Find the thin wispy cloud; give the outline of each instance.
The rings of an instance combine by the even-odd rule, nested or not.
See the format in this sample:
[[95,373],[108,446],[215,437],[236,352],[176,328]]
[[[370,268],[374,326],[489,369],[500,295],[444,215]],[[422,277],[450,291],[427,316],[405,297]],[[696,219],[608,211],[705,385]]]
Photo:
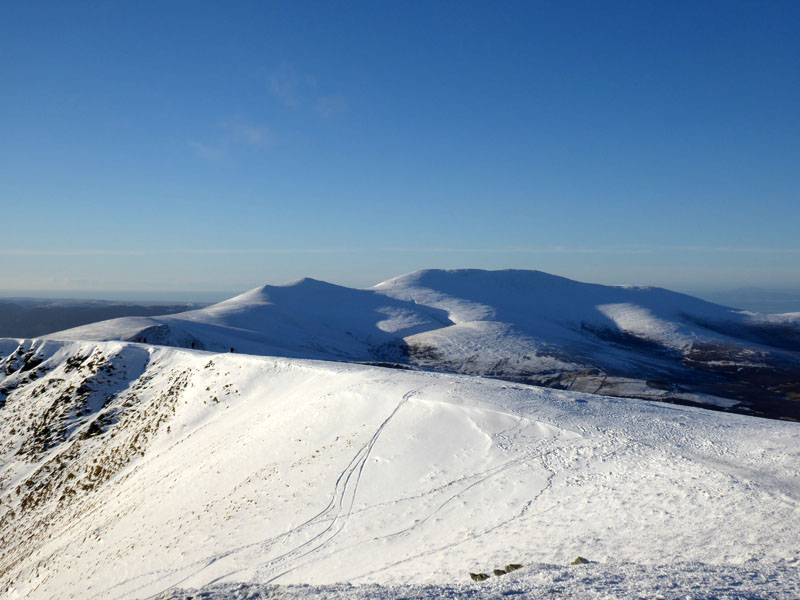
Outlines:
[[269,76],[269,90],[272,96],[288,107],[295,109],[301,109],[310,110],[324,118],[330,118],[343,112],[347,109],[347,102],[345,96],[339,93],[331,93],[319,89],[317,78],[309,74],[302,73],[288,63],[283,63]]
[[270,128],[266,126],[239,122],[227,122],[222,125],[223,130],[218,139],[211,143],[194,140],[187,141],[187,145],[199,157],[210,162],[220,162],[228,159],[236,147],[256,147],[260,148],[271,147],[275,145],[277,138]]
[[712,247],[702,246],[682,246],[669,249],[693,252],[725,253],[746,254],[796,254],[800,253],[800,248],[777,248],[755,247],[710,246]]
[[161,249],[73,249],[66,250],[50,249],[0,249],[0,256],[147,256],[170,255],[247,255],[270,254],[312,254],[380,252],[389,253],[397,253],[508,254],[605,254],[614,255],[647,254],[676,249],[700,252],[729,252],[763,254],[800,254],[800,248],[752,248],[696,247],[622,248],[594,248],[555,246],[553,247],[508,247],[486,248],[442,247],[335,247],[313,248],[183,248]]
[[177,255],[246,255],[269,254],[315,254],[348,253],[362,252],[371,249],[357,248],[246,248],[242,249],[228,248],[183,248],[161,249],[116,249],[97,248],[93,249],[70,249],[66,250],[50,249],[0,249],[0,256],[39,256],[48,257],[115,256],[154,256]]
[[269,82],[269,89],[272,95],[278,99],[287,106],[294,108],[297,107],[312,94],[316,84],[316,80],[313,76],[302,74],[287,63],[284,63],[270,75]]
[[151,250],[129,250],[107,249],[0,249],[0,256],[61,256],[68,257],[91,256],[142,256],[154,254],[158,252]]
[[347,107],[346,99],[341,95],[334,95],[332,96],[325,96],[317,99],[314,109],[316,113],[325,118],[330,118],[345,111]]
[[391,247],[371,249],[375,251],[406,253],[416,253],[421,252],[426,253],[501,254],[647,254],[653,251],[648,248],[596,248],[553,246],[551,247],[487,247],[481,248],[459,247]]
[[224,157],[224,150],[219,146],[208,144],[194,140],[187,141],[187,146],[199,157],[209,161],[217,161]]
[[255,146],[272,146],[276,141],[276,137],[268,127],[262,126],[256,126],[241,124],[232,126],[232,134],[229,143],[240,143]]

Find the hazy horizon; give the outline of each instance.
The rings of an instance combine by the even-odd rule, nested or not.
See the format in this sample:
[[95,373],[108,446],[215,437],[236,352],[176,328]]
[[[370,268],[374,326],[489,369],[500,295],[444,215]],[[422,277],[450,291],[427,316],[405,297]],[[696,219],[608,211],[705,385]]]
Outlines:
[[[222,290],[81,290],[0,290],[0,302],[29,299],[34,300],[50,300],[102,301],[139,304],[170,303],[179,304],[184,303],[211,304],[223,301],[264,284],[278,285],[291,282],[287,281],[277,283],[267,282],[238,289]],[[800,287],[772,288],[756,286],[724,286],[682,287],[656,286],[662,287],[734,308],[759,312],[774,313],[800,312]],[[370,288],[373,284],[364,286],[348,286],[346,287]],[[340,282],[327,281],[339,285],[346,285]]]

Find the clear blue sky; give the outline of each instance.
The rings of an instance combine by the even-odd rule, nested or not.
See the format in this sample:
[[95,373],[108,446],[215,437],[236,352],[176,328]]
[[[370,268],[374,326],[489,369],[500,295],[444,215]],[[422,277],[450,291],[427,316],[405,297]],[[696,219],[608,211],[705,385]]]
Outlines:
[[677,289],[747,285],[800,287],[800,2],[657,2],[6,2],[0,24],[0,290],[237,290],[309,276],[362,287],[408,271],[430,267],[535,268],[587,281],[660,285]]

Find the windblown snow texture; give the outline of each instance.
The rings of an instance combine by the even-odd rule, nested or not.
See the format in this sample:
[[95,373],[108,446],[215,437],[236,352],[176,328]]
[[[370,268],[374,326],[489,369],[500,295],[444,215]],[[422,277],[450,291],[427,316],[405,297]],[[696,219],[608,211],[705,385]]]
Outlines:
[[[684,584],[701,596],[793,598],[797,595],[800,525],[800,431],[798,424],[636,400],[610,398],[459,375],[407,371],[352,364],[216,353],[122,342],[0,341],[0,589],[8,598],[61,599],[185,598],[306,597],[482,597],[526,591],[547,596],[640,598],[643,589],[672,599]],[[511,562],[525,566],[508,576],[491,575]],[[468,573],[489,573],[487,582],[472,582]],[[593,563],[567,567],[579,554]]]

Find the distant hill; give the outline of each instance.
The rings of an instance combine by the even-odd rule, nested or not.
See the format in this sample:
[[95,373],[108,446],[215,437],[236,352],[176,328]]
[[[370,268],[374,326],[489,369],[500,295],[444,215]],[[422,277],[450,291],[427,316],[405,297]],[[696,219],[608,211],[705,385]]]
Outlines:
[[367,289],[352,289],[306,278],[283,286],[264,286],[213,306],[168,316],[120,318],[55,333],[47,337],[65,340],[126,340],[217,351],[231,350],[251,354],[357,362],[381,362],[434,370],[490,376],[515,381],[615,396],[654,399],[773,417],[800,419],[800,313],[776,315],[737,310],[660,288],[611,286],[583,283],[537,271],[427,270],[398,277]]
[[58,331],[100,321],[121,317],[162,315],[183,312],[197,307],[197,304],[170,304],[148,305],[117,302],[20,298],[0,299],[0,337],[32,338],[41,336]]

